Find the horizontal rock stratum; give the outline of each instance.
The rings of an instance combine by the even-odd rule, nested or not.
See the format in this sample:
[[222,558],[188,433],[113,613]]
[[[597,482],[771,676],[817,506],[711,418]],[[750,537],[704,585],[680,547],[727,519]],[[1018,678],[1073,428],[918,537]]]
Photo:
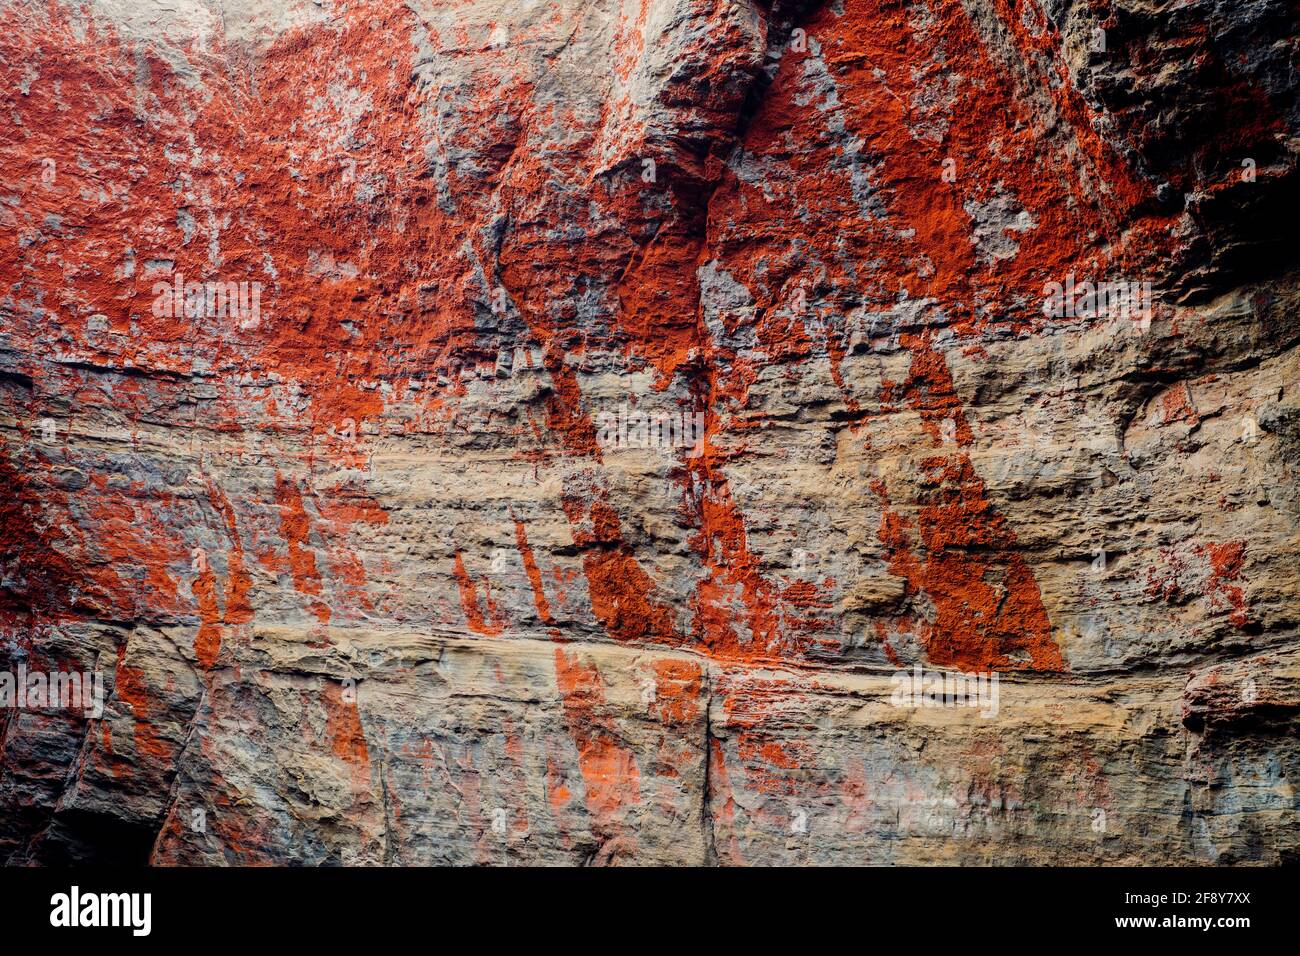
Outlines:
[[[1300,244],[1300,54],[1294,1],[1008,0],[0,0],[0,694],[0,861],[186,864],[769,864],[1278,863],[1299,857],[1300,697]],[[75,672],[101,693],[84,708],[50,690]]]

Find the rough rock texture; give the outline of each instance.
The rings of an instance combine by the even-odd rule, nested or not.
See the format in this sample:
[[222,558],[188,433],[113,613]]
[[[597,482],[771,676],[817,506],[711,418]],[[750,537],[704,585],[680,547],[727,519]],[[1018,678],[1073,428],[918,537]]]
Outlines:
[[[185,863],[1279,863],[1300,855],[1300,643],[1300,261],[1293,233],[1300,216],[1300,56],[1296,0],[406,0],[0,0],[0,669],[101,670],[109,689],[102,716],[15,707],[0,713],[0,860]],[[896,706],[894,673],[919,662],[928,669],[1000,674],[998,709]],[[260,283],[260,315],[159,315],[155,283]],[[1047,315],[1049,282],[1150,282],[1150,323],[1122,308]],[[614,441],[601,423],[619,408],[701,416],[699,446]]]

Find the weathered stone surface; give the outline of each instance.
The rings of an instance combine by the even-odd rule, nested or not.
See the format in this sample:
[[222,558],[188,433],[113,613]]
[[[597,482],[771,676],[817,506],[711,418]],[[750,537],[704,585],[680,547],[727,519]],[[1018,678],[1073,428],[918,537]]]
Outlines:
[[[1289,230],[1300,212],[1295,3],[882,0],[350,0],[0,0],[0,670],[102,672],[102,715],[46,706],[0,710],[0,858],[8,863],[147,860],[157,863],[1278,863],[1299,855],[1300,571],[1300,276]],[[920,706],[898,694],[914,669],[999,675],[993,706]],[[1131,299],[1051,313],[1051,283],[1136,283]],[[184,283],[235,283],[233,310]]]

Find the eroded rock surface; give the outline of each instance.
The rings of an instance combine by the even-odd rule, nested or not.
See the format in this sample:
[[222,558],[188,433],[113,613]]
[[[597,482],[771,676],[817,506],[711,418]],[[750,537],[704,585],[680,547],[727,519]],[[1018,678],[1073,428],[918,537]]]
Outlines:
[[[1300,116],[1295,2],[778,0],[3,0],[0,4],[0,670],[101,672],[103,713],[14,705],[0,712],[0,861],[199,863],[1276,863],[1297,858],[1300,566],[1300,275],[1295,254]],[[998,675],[994,706],[935,706],[906,693],[919,672]],[[1102,304],[1049,290],[1124,285]]]

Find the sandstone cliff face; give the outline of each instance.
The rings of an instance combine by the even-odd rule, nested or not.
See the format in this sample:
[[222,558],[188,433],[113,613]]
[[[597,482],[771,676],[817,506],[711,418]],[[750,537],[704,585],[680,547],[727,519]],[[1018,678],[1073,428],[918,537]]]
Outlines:
[[[0,712],[0,860],[186,863],[1275,863],[1297,857],[1300,565],[1300,276],[1295,269],[1300,112],[1295,0],[1082,3],[1069,0],[407,0],[5,0],[0,3],[0,671],[102,673],[103,713],[16,704]],[[931,672],[987,674],[978,706],[928,706]],[[1089,299],[1084,283],[1124,284],[1126,295]]]

